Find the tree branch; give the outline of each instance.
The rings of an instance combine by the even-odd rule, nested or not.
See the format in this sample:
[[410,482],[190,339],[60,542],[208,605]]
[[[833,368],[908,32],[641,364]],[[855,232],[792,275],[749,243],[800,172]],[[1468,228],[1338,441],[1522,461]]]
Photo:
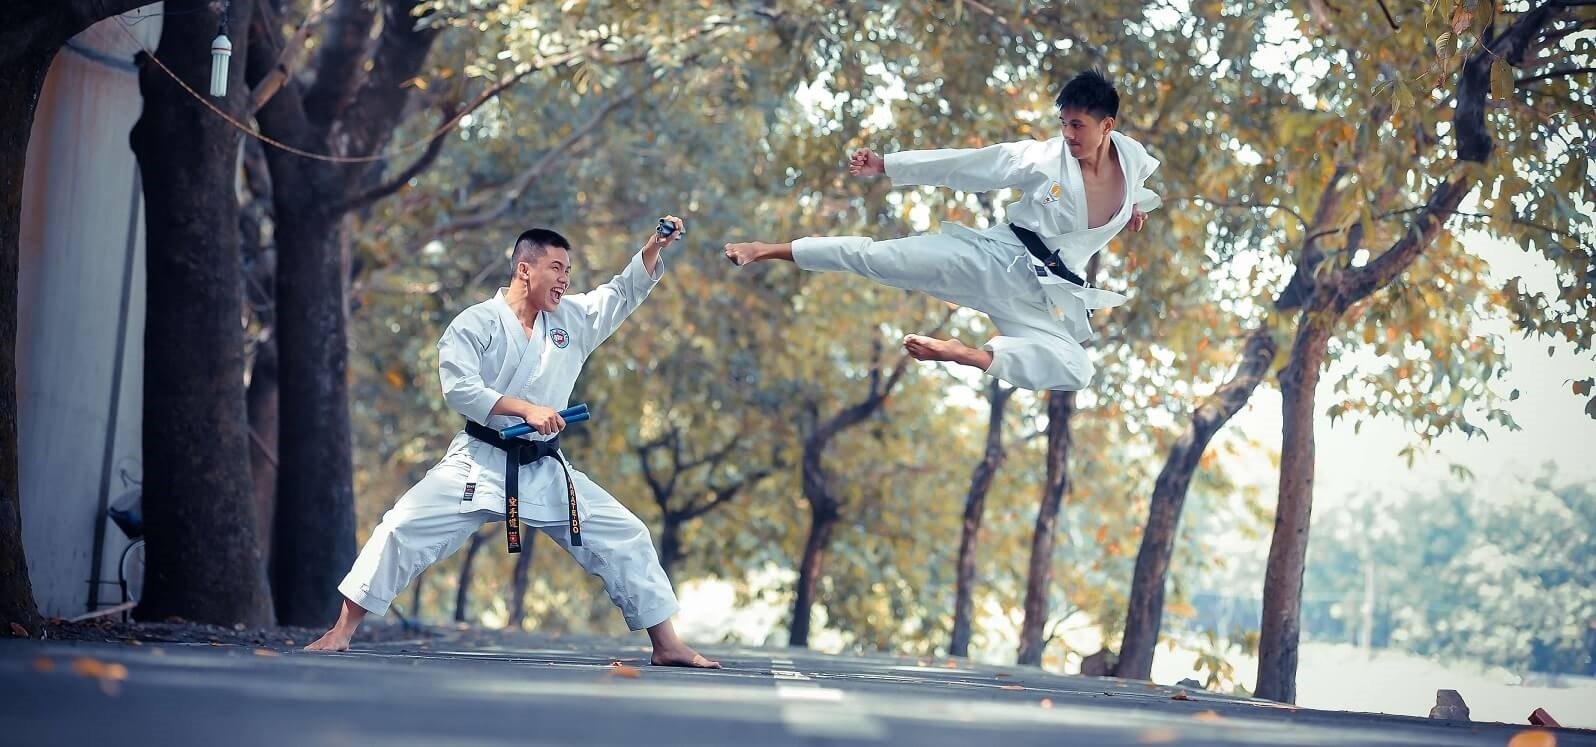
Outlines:
[[1515,79],[1515,86],[1521,88],[1526,87],[1528,84],[1547,79],[1596,73],[1596,67],[1579,67],[1575,68],[1560,68],[1538,75]]
[[365,0],[335,0],[334,11],[320,40],[322,46],[316,60],[314,81],[304,95],[305,109],[311,122],[321,128],[327,128],[355,98],[362,66],[366,59],[370,32],[376,16]]
[[[377,185],[341,203],[337,209],[342,212],[357,209],[382,199],[400,190],[414,178],[430,167],[440,153],[447,140],[442,131],[431,139],[423,153],[408,167],[399,174],[385,183]],[[442,119],[446,122],[453,120],[461,114],[455,105],[442,110]]]
[[487,225],[509,211],[519,197],[541,176],[556,165],[570,152],[572,148],[598,128],[615,110],[628,101],[632,92],[614,98],[558,144],[548,150],[530,167],[517,178],[496,206],[490,209],[482,210],[435,229],[429,237],[429,241]]

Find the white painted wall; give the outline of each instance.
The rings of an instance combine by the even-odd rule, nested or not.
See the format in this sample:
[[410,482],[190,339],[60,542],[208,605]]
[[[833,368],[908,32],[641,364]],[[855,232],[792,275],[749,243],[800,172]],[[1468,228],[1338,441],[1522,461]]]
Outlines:
[[[102,526],[100,506],[126,491],[129,480],[140,479],[145,270],[142,201],[128,135],[143,106],[132,58],[140,43],[154,49],[162,21],[158,4],[100,23],[74,38],[55,58],[44,87],[30,138],[22,206],[17,363],[23,538],[36,600],[46,616],[71,617],[88,611],[96,528]],[[101,579],[113,582],[125,537],[107,521],[101,558]],[[121,601],[114,584],[100,586],[100,607]],[[112,390],[120,366],[120,385]]]

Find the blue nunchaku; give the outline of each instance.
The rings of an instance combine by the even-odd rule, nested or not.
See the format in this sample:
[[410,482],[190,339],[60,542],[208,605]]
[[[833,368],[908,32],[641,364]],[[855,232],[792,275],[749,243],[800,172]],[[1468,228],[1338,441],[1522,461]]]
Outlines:
[[[585,403],[581,403],[557,412],[567,425],[589,420],[591,416],[588,407]],[[500,430],[500,437],[507,439],[516,438],[536,431],[530,424],[523,423]]]

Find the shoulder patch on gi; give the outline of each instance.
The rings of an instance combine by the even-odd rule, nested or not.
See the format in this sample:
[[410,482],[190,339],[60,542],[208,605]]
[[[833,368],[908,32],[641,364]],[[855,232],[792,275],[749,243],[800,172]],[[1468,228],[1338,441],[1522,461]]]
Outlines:
[[557,348],[564,349],[569,345],[570,339],[567,331],[562,328],[553,328],[550,332],[551,341]]

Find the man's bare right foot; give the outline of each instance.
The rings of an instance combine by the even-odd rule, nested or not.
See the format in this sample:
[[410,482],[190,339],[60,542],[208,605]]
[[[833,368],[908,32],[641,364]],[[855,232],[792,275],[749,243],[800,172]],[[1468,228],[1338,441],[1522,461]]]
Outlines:
[[305,647],[304,651],[332,652],[347,651],[354,632],[344,632],[335,627],[318,639]]
[[770,258],[771,252],[777,245],[760,242],[743,242],[725,244],[724,254],[734,265],[742,266]]

